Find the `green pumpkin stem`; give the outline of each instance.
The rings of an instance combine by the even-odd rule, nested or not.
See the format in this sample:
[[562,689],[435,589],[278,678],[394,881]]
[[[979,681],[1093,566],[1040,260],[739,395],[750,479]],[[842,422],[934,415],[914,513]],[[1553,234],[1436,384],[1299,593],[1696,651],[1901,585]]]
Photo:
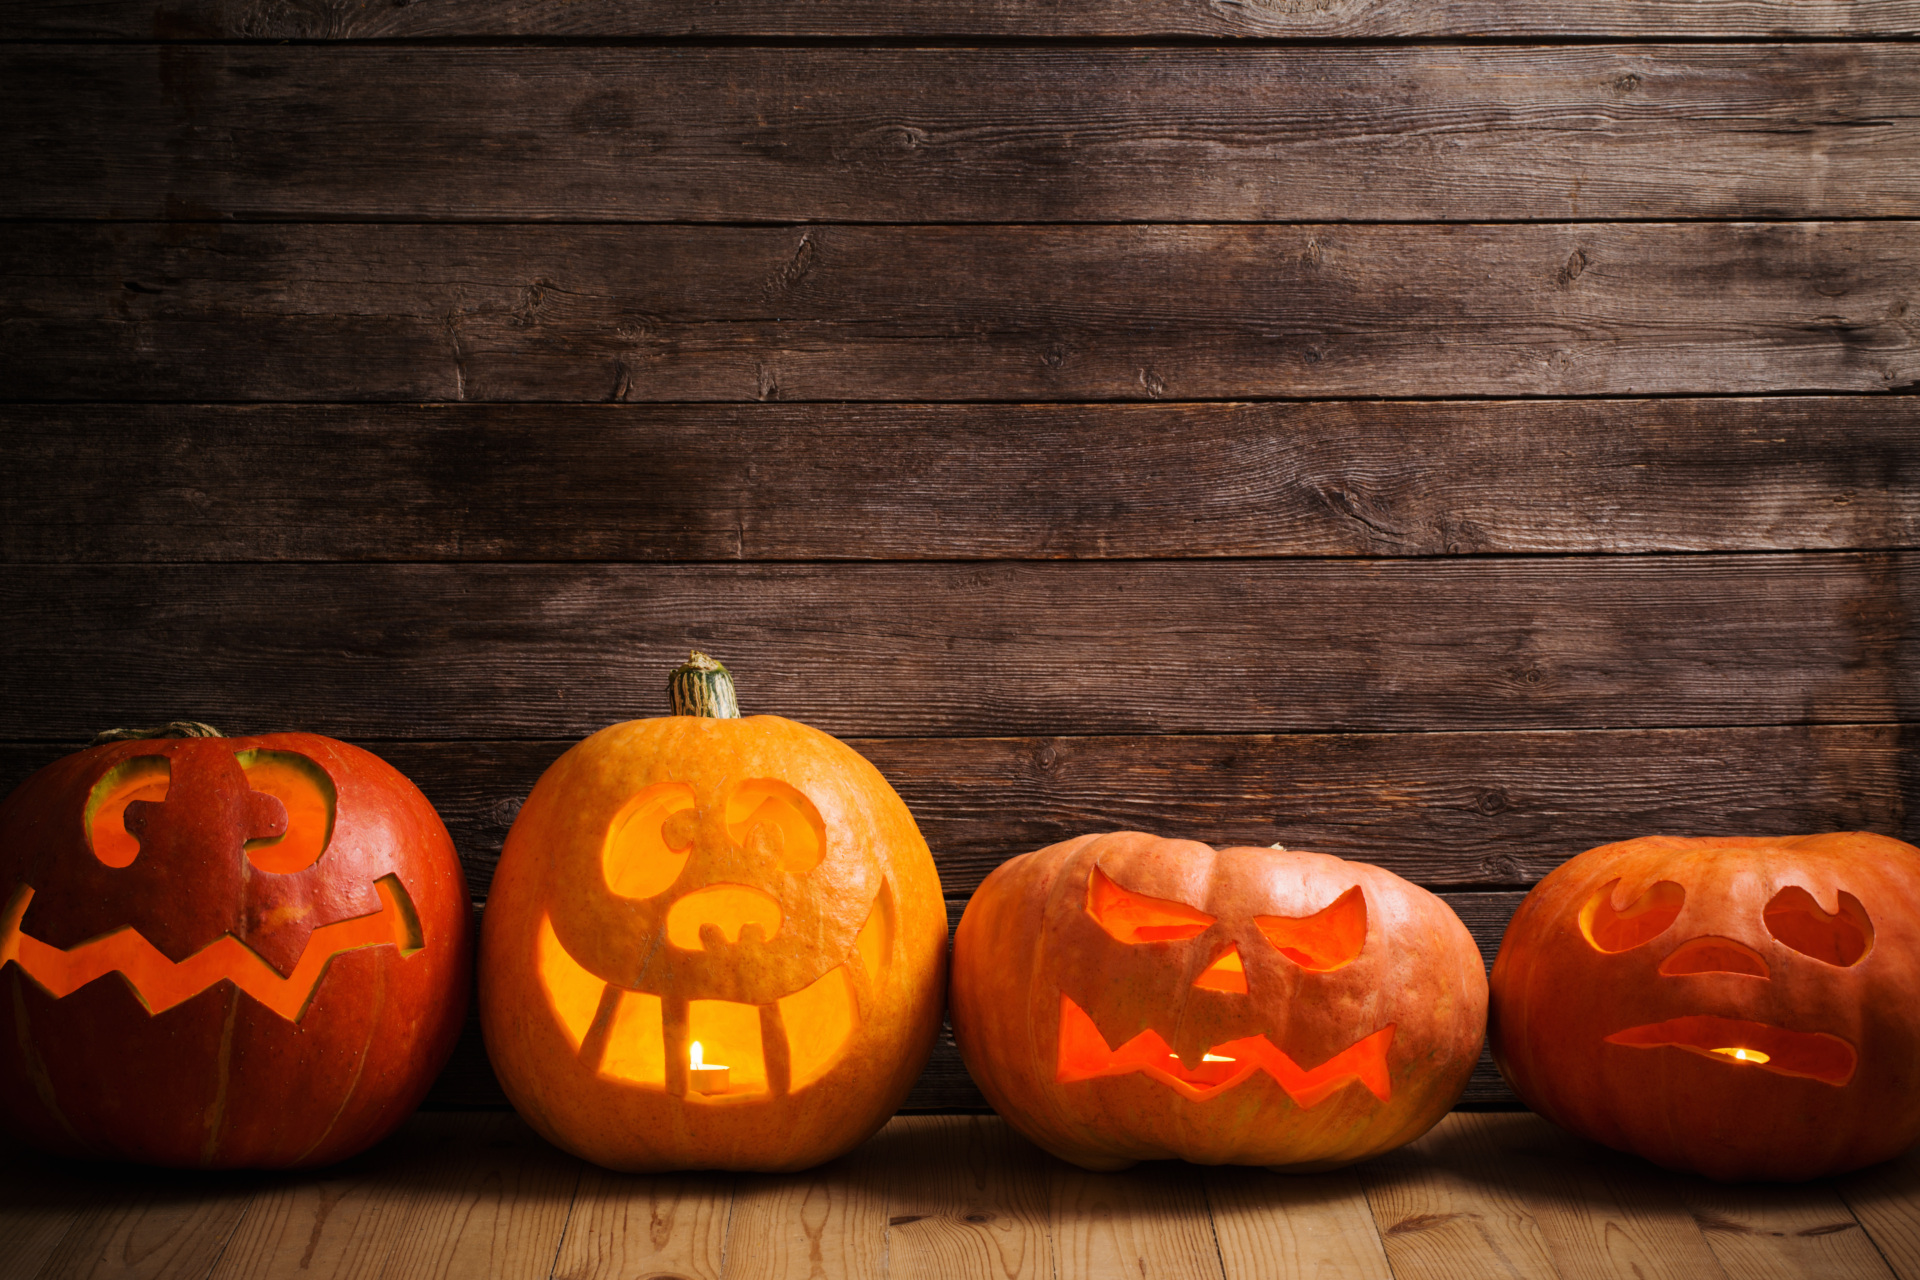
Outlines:
[[706,654],[697,650],[691,652],[688,661],[674,670],[669,679],[668,688],[673,715],[723,719],[740,717],[733,680],[726,667]]
[[213,727],[202,722],[181,720],[150,728],[114,728],[97,733],[88,746],[94,746],[117,741],[165,738],[218,738],[226,736]]

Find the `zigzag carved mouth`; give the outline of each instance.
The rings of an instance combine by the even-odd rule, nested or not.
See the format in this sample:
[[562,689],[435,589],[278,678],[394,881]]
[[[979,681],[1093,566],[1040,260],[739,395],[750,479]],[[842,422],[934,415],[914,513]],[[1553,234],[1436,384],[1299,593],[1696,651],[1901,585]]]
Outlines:
[[1391,1023],[1310,1070],[1302,1068],[1262,1034],[1212,1046],[1196,1067],[1186,1067],[1159,1033],[1147,1029],[1116,1049],[1110,1048],[1090,1017],[1068,997],[1062,996],[1057,1080],[1063,1083],[1140,1072],[1199,1102],[1249,1079],[1257,1071],[1266,1071],[1301,1109],[1313,1108],[1351,1083],[1360,1083],[1383,1102],[1390,1100],[1391,1086],[1387,1055],[1395,1028]]
[[299,1021],[333,957],[344,952],[391,943],[407,958],[425,946],[416,909],[398,876],[389,873],[374,882],[382,904],[378,912],[314,928],[293,971],[283,978],[264,958],[230,933],[176,963],[130,926],[64,951],[25,934],[19,926],[36,891],[22,884],[0,917],[0,967],[11,961],[52,997],[61,998],[110,973],[118,973],[150,1015],[162,1013],[223,981],[230,981],[253,999],[289,1021]]

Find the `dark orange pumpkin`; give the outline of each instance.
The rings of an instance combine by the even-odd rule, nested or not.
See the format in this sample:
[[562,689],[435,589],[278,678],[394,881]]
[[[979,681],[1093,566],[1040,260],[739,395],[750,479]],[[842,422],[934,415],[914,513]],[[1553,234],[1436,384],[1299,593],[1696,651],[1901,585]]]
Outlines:
[[719,664],[699,655],[675,676],[675,716],[613,725],[570,749],[540,778],[512,827],[483,917],[481,1013],[489,1053],[501,1082],[521,1114],[553,1143],[619,1170],[804,1168],[839,1155],[872,1134],[897,1108],[928,1059],[943,1008],[946,929],[943,897],[929,851],[906,807],[874,766],[831,736],[773,715],[738,719],[731,686]]
[[1108,1170],[1153,1158],[1262,1165],[1298,1171],[1342,1165],[1392,1149],[1424,1133],[1454,1104],[1471,1073],[1483,1039],[1487,993],[1484,968],[1468,930],[1444,902],[1383,869],[1315,853],[1209,846],[1133,833],[1085,836],[1013,859],[994,871],[971,898],[955,938],[952,1011],[956,1041],[971,1074],[996,1110],[1037,1145],[1086,1168]]
[[33,774],[0,807],[0,1116],[10,1130],[53,1152],[197,1167],[297,1167],[335,1162],[377,1141],[413,1111],[448,1057],[464,1016],[470,973],[470,908],[463,875],[444,827],[426,798],[391,766],[362,750],[316,734],[290,733],[228,739],[214,736],[116,741],[71,755]]
[[1529,1107],[1578,1134],[1672,1167],[1724,1180],[1794,1180],[1843,1171],[1891,1157],[1920,1140],[1920,897],[1920,849],[1864,832],[1773,839],[1646,837],[1591,849],[1555,869],[1528,894],[1508,928],[1493,971],[1492,1049],[1507,1079]]

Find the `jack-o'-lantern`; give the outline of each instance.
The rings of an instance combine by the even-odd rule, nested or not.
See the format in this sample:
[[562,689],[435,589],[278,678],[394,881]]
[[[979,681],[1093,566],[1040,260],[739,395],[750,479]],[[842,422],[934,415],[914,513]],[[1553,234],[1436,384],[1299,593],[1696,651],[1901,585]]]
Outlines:
[[896,1110],[927,1061],[942,1013],[946,933],[943,897],[929,851],[905,805],[873,766],[836,738],[774,715],[740,718],[726,669],[698,652],[669,682],[676,715],[610,726],[571,748],[538,780],[511,829],[483,918],[480,1010],[489,1053],[503,1087],[525,1119],[557,1145],[610,1168],[634,1171],[689,1169],[792,1170],[829,1160],[863,1141]]
[[301,1167],[341,1160],[385,1136],[415,1108],[450,1054],[464,1016],[470,976],[470,901],[448,833],[425,797],[386,762],[349,744],[302,732],[224,739],[202,725],[180,721],[163,737],[131,736],[70,755],[33,774],[0,807],[0,1119],[20,1136],[59,1154],[189,1167]]
[[1505,1077],[1526,1104],[1570,1131],[1667,1166],[1725,1180],[1793,1180],[1840,1172],[1891,1157],[1920,1140],[1920,923],[1920,848],[1865,832],[1776,839],[1647,837],[1590,849],[1555,869],[1530,892],[1507,929],[1493,972],[1492,1048]]
[[1487,997],[1485,971],[1470,934],[1445,902],[1383,869],[1320,854],[1278,849],[1225,848],[1134,833],[1084,836],[1012,859],[994,871],[971,898],[955,937],[951,1011],[956,1040],[970,1073],[997,1111],[1037,1145],[1084,1168],[1113,1171],[1143,1159],[1174,1157],[1303,1171],[1355,1162],[1408,1142],[1435,1124],[1461,1094],[1482,1045]]

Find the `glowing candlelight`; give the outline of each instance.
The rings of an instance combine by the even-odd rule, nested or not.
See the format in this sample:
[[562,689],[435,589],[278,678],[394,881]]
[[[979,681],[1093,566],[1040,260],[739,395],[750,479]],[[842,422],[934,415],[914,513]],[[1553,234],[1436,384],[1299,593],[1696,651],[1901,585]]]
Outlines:
[[1234,1058],[1218,1055],[1211,1053],[1204,1053],[1202,1062],[1234,1062]]
[[1770,1056],[1762,1051],[1744,1048],[1719,1048],[1711,1051],[1742,1062],[1765,1063],[1770,1060]]
[[700,1093],[708,1095],[723,1093],[729,1089],[729,1066],[704,1064],[702,1045],[698,1040],[691,1042],[689,1055],[690,1071],[689,1079],[693,1088]]

